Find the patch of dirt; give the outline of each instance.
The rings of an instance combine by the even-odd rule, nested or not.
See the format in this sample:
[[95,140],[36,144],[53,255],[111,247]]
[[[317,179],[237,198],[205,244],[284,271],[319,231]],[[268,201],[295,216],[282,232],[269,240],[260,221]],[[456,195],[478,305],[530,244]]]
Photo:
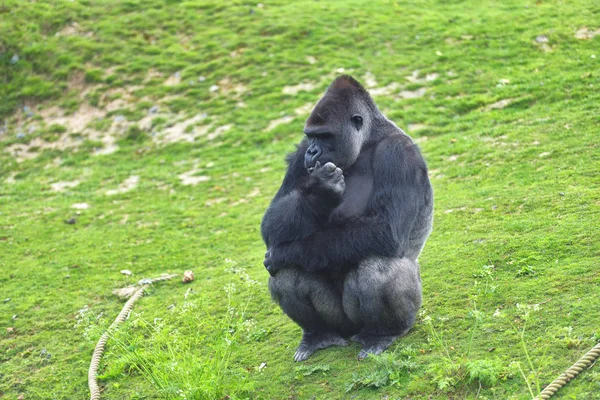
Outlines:
[[489,111],[497,109],[502,109],[506,107],[515,101],[517,99],[504,99],[489,105],[484,108],[484,111]]
[[38,152],[32,150],[32,146],[29,144],[15,144],[8,146],[4,151],[14,158],[19,163],[28,160],[36,158],[39,154]]
[[55,36],[60,37],[80,35],[78,36],[84,36],[90,38],[95,36],[94,32],[90,31],[84,32],[81,26],[76,22],[72,22],[64,27],[60,32],[56,32]]
[[128,192],[136,188],[139,182],[139,176],[133,175],[128,178],[122,183],[121,183],[117,189],[113,189],[106,191],[106,193],[105,194],[109,196]]
[[581,27],[575,34],[575,38],[579,39],[580,40],[588,40],[592,39],[596,36],[600,35],[600,29],[595,30],[595,31],[590,29],[586,27]]
[[144,80],[144,84],[145,83],[153,79],[162,79],[164,76],[164,74],[160,72],[155,69],[152,68],[147,71],[147,74]]
[[207,135],[206,136],[208,140],[212,140],[220,136],[224,133],[229,130],[233,127],[233,124],[226,124],[228,125],[224,125],[217,128],[211,133]]
[[428,126],[424,124],[420,124],[416,123],[414,124],[408,124],[406,128],[407,128],[407,131],[412,132],[419,131],[417,130],[422,130],[428,128]]
[[297,95],[299,92],[304,91],[310,91],[316,88],[318,84],[311,82],[304,82],[306,83],[301,83],[297,85],[291,86],[286,86],[282,89],[282,93],[286,95]]
[[291,116],[287,115],[289,116],[284,116],[280,118],[273,120],[270,121],[268,125],[265,129],[266,131],[270,131],[277,127],[278,126],[283,124],[287,124],[291,122],[295,119],[295,116]]
[[406,99],[410,99],[419,98],[425,95],[425,94],[427,90],[426,88],[420,88],[414,91],[401,91],[398,95],[399,98]]
[[[49,127],[53,125],[61,125],[67,130],[52,141],[46,141],[39,137],[34,137],[27,144],[19,143],[9,146],[4,150],[12,155],[19,162],[37,157],[40,151],[48,149],[62,151],[72,149],[76,150],[82,143],[84,139],[101,142],[103,147],[96,150],[94,155],[110,154],[117,150],[116,137],[124,133],[131,124],[122,116],[114,117],[108,130],[101,132],[90,127],[91,123],[101,120],[106,117],[106,111],[83,102],[79,109],[68,115],[63,108],[53,106],[40,110],[38,114],[42,120],[42,125]],[[22,120],[17,122],[16,130],[33,132],[37,131],[37,123],[27,120]]]
[[175,86],[180,84],[181,82],[181,76],[180,72],[176,72],[176,73],[172,75],[168,78],[164,82],[163,84],[166,86]]
[[229,78],[228,77],[221,79],[215,86],[219,87],[215,91],[219,91],[219,93],[225,96],[228,96],[234,99],[239,99],[243,94],[247,92],[247,87],[243,84],[238,82],[234,82]]
[[399,83],[395,82],[393,82],[383,87],[374,87],[370,89],[369,90],[370,95],[375,97],[376,96],[388,96],[395,92],[401,87]]
[[16,183],[16,180],[14,178],[16,174],[16,173],[12,172],[14,173],[9,174],[7,178],[5,179],[5,183],[8,184],[12,184]]
[[213,206],[213,205],[228,201],[228,199],[223,197],[219,197],[221,198],[216,198],[207,200],[205,203],[206,206]]
[[140,99],[133,94],[137,90],[143,88],[143,86],[133,85],[122,88],[112,88],[108,90],[100,97],[99,106],[103,108],[108,112],[120,109],[133,109],[134,103],[146,99]]
[[68,89],[71,90],[76,90],[80,91],[84,89],[86,86],[85,78],[85,74],[83,71],[79,70],[70,75],[67,84]]
[[51,189],[55,192],[62,192],[69,188],[73,188],[79,185],[81,181],[75,180],[73,181],[62,181],[56,182],[51,184]]
[[369,71],[365,73],[365,74],[362,78],[362,80],[366,88],[373,88],[377,87],[377,82],[374,75]]
[[314,106],[314,104],[312,103],[307,103],[295,109],[295,113],[299,116],[306,115],[310,114]]
[[439,73],[430,73],[428,74],[424,77],[420,77],[420,71],[418,70],[414,70],[411,74],[411,75],[406,76],[405,79],[412,83],[420,83],[429,82],[433,81],[439,77]]
[[80,25],[76,22],[72,22],[72,23],[67,25],[60,31],[56,33],[56,36],[70,36],[79,34],[80,30]]
[[[191,118],[183,120],[165,129],[159,134],[154,136],[154,141],[157,143],[163,144],[179,142],[183,142],[185,141],[191,143],[198,137],[206,135],[211,126],[212,125],[199,126],[195,126],[200,122],[206,118],[206,114],[198,114]],[[189,125],[194,125],[191,131],[187,132],[186,131]],[[142,125],[142,121],[140,121],[140,128],[145,129]],[[143,125],[148,127],[149,128],[150,123]],[[151,116],[150,121],[153,118],[156,116]]]
[[288,124],[293,121],[296,117],[301,116],[308,115],[312,111],[313,105],[312,103],[307,103],[300,107],[299,107],[294,110],[294,116],[290,115],[286,115],[280,118],[275,119],[270,121],[268,125],[265,129],[265,131],[270,131],[280,125],[284,124]]
[[183,173],[178,176],[181,181],[182,185],[189,185],[194,186],[199,183],[209,181],[211,178],[208,176],[201,175],[197,175],[201,170],[195,167],[191,170]]
[[84,103],[80,107],[78,110],[66,116],[64,110],[58,107],[54,106],[41,110],[39,114],[48,126],[56,124],[66,127],[68,131],[75,133],[83,132],[89,123],[99,118],[103,118],[106,113],[100,109]]

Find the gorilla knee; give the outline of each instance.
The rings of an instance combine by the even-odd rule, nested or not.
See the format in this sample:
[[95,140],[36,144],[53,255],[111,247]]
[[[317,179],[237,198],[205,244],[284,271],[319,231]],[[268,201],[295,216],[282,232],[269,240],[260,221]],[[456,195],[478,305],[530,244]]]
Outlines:
[[278,303],[281,301],[281,297],[285,295],[289,295],[295,293],[296,282],[299,278],[300,271],[296,270],[298,269],[291,268],[280,270],[277,275],[269,277],[268,285],[271,295],[272,299]]
[[344,308],[350,319],[363,324],[363,329],[374,333],[399,335],[405,333],[413,325],[416,318],[416,314],[421,304],[421,287],[418,264],[406,258],[372,258],[364,261],[360,264],[359,268],[348,275],[344,285]]
[[341,294],[326,275],[311,273],[299,269],[290,268],[281,271],[269,279],[269,287],[273,300],[278,303],[284,312],[304,329],[308,331],[342,331],[348,327],[349,322],[343,311]]

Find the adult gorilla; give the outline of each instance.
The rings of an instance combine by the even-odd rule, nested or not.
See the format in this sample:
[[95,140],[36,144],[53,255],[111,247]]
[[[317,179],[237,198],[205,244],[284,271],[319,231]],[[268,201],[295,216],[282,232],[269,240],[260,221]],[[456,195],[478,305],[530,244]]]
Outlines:
[[270,273],[269,286],[273,298],[290,318],[303,328],[303,337],[294,357],[296,361],[304,360],[319,349],[335,345],[347,345],[346,337],[363,344],[358,359],[385,351],[396,338],[405,334],[412,326],[421,303],[421,283],[417,259],[432,228],[433,193],[428,177],[426,164],[414,142],[400,129],[382,114],[364,88],[350,76],[341,76],[331,84],[310,115],[303,130],[306,136],[300,143],[296,151],[288,156],[288,170],[280,188],[263,218],[261,232],[267,247],[265,266]]

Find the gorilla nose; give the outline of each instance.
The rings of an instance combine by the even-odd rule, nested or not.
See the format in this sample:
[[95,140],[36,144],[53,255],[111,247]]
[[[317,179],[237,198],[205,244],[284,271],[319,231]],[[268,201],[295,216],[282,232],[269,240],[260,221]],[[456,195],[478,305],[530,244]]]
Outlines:
[[310,146],[307,150],[305,154],[305,167],[308,168],[314,167],[319,157],[322,153],[322,150],[317,146]]
[[312,157],[317,157],[321,154],[321,150],[319,148],[313,147],[311,147],[307,150],[307,154],[311,156]]

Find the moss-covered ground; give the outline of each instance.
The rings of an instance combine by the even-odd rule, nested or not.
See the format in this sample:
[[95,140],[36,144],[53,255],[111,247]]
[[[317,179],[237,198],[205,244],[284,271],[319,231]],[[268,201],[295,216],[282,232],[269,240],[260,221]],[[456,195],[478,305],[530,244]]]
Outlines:
[[[363,399],[530,398],[599,341],[600,333],[600,66],[600,2],[580,1],[284,1],[64,0],[41,1],[7,0],[0,2],[0,397],[8,399],[74,399],[87,397],[87,368],[96,339],[124,305],[111,291],[147,277],[193,269],[197,280],[187,285],[174,281],[157,284],[137,304],[133,316],[111,340],[99,374],[106,399],[152,398]],[[302,137],[303,121],[330,81],[342,72],[352,74],[369,88],[383,112],[417,140],[428,163],[436,197],[434,230],[420,258],[424,291],[423,312],[413,330],[382,356],[357,362],[358,345],[321,351],[300,366],[291,360],[301,332],[269,299],[259,227],[262,215],[283,177],[284,157]],[[600,399],[600,371],[596,365],[561,390],[556,398]]]

